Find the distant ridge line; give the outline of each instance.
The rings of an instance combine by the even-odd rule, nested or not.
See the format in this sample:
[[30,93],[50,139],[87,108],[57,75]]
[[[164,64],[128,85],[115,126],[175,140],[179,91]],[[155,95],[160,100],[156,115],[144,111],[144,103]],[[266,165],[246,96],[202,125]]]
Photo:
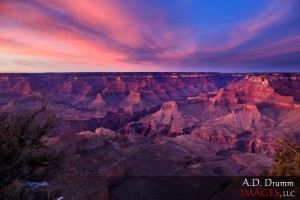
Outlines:
[[0,72],[1,77],[2,76],[25,76],[46,75],[69,75],[80,76],[101,75],[195,75],[199,74],[206,75],[222,75],[220,74],[227,75],[274,75],[294,75],[299,76],[300,72],[248,72],[250,73],[245,72],[241,73],[237,72],[236,73],[218,72],[49,72],[29,73],[24,73],[4,72]]

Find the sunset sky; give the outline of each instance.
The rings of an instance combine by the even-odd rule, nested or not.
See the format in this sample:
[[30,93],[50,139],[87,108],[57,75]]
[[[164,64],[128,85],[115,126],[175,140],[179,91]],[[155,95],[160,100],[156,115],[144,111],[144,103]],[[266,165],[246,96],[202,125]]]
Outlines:
[[72,72],[145,71],[175,71],[250,72],[300,72],[300,0],[148,0],[20,0],[0,0],[0,72]]

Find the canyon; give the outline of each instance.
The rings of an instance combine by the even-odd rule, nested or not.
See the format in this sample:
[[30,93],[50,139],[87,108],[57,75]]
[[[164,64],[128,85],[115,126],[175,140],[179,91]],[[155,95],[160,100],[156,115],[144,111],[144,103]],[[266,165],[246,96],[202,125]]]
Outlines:
[[[68,199],[76,198],[81,199],[125,199],[130,192],[132,199],[140,199],[136,188],[148,195],[155,195],[155,181],[148,180],[149,177],[214,176],[255,176],[270,168],[274,161],[274,151],[277,146],[276,140],[283,138],[290,138],[298,144],[300,140],[300,73],[198,73],[194,72],[154,73],[128,73],[52,73],[30,74],[0,74],[0,110],[5,111],[34,108],[42,97],[46,97],[51,109],[56,112],[56,125],[46,139],[48,145],[64,153],[63,173],[52,181],[53,190],[64,190],[63,195]],[[151,197],[159,199],[157,195]]]

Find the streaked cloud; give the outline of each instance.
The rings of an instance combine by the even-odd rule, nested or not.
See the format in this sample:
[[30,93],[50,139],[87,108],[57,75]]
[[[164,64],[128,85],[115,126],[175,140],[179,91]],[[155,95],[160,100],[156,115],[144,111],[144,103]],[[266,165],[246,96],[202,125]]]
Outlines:
[[225,72],[234,71],[300,71],[300,12],[300,2],[296,0],[284,1],[280,0],[268,1],[244,1],[240,4],[235,1],[185,1],[181,0],[173,1],[139,1],[129,0],[125,2],[120,0],[79,0],[75,1],[61,0],[44,1],[40,0],[1,0],[0,5],[0,71],[6,72],[79,71],[221,71]]

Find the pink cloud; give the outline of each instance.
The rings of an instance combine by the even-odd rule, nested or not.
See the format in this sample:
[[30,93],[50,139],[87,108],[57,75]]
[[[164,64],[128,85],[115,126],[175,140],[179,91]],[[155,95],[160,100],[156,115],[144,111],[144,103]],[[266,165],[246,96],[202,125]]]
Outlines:
[[[14,0],[0,2],[0,53],[7,55],[24,56],[24,63],[30,63],[31,59],[42,59],[55,65],[59,64],[73,66],[89,66],[92,71],[107,71],[117,69],[121,71],[133,71],[144,70],[139,66],[145,66],[148,71],[176,70],[176,67],[186,61],[197,64],[207,60],[211,60],[223,53],[229,52],[254,39],[286,16],[294,4],[275,1],[259,14],[243,21],[233,28],[224,32],[215,33],[199,40],[194,27],[184,28],[170,25],[164,11],[155,5],[151,7],[151,11],[147,11],[146,7],[142,10],[138,7],[134,7],[119,0],[79,0],[75,1],[63,0],[55,0],[49,1],[39,0],[26,2]],[[277,41],[273,41],[257,51],[251,49],[236,53],[238,55],[228,58],[220,58],[220,60],[232,60],[257,59],[257,52],[264,53],[262,57],[267,57],[288,52],[294,52],[300,49],[292,43],[299,42],[298,35]],[[223,42],[219,44],[213,41],[217,38],[221,38]],[[5,59],[13,61],[10,57]]]

